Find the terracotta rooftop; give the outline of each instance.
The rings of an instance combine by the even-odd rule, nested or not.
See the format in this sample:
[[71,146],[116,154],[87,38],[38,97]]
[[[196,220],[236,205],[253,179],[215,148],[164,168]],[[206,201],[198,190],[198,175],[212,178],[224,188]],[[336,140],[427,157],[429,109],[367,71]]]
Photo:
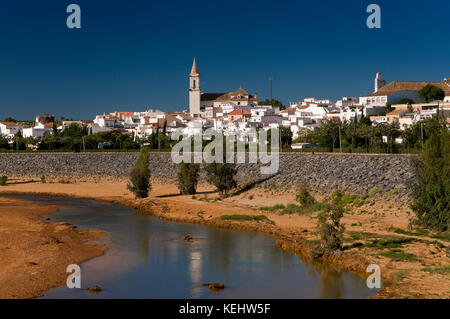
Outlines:
[[386,114],[386,116],[393,116],[398,115],[405,112],[406,111],[407,111],[406,109],[398,108],[396,109],[395,109],[392,111]]
[[204,101],[257,101],[257,94],[252,95],[247,92],[244,89],[240,88],[233,92],[223,93],[203,93],[201,96],[201,100]]
[[231,112],[227,114],[230,115],[243,115],[241,116],[251,115],[251,113],[243,109],[239,108],[234,110]]
[[6,126],[13,127],[20,126],[18,123],[12,122],[0,122],[2,124]]
[[450,85],[445,82],[427,82],[423,81],[419,82],[407,81],[393,81],[381,88],[376,92],[369,94],[368,97],[373,96],[384,96],[392,94],[399,91],[418,91],[428,84],[436,86],[440,88],[446,92],[450,92]]
[[280,112],[283,113],[289,113],[287,114],[291,115],[295,114],[296,108],[297,107],[290,107],[286,109]]

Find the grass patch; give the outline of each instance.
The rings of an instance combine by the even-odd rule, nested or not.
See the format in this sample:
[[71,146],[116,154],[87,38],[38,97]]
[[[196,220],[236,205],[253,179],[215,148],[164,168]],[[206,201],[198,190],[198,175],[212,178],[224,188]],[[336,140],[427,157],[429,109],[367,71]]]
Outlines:
[[271,192],[279,190],[278,189],[278,188],[276,184],[268,184],[270,185],[265,185],[264,188],[266,191],[271,191]]
[[366,243],[358,242],[351,244],[353,245],[346,246],[346,249],[358,248],[362,248],[366,247],[368,248],[383,249],[390,248],[388,249],[404,247],[403,245],[417,241],[421,241],[414,238],[388,235],[384,235],[367,232],[355,231],[349,231],[348,234],[352,240],[357,241],[366,241]]
[[445,241],[450,242],[450,233],[448,232],[444,233],[439,233],[431,235],[430,236],[431,238],[438,239]]
[[298,214],[300,215],[311,214],[315,212],[323,210],[328,207],[328,203],[324,202],[317,202],[315,203],[310,205],[304,206],[302,206],[294,204],[288,204],[285,208],[280,211],[280,215],[289,214]]
[[344,206],[348,204],[353,204],[355,201],[360,199],[360,196],[356,194],[343,194],[342,197],[342,202]]
[[391,250],[383,252],[380,253],[380,255],[391,259],[395,261],[418,261],[418,259],[416,255],[410,253],[406,253],[400,249],[391,249]]
[[378,188],[374,187],[375,188],[371,188],[368,192],[369,197],[370,196],[374,196],[381,192]]
[[234,215],[222,215],[220,218],[223,220],[232,220],[251,221],[255,221],[268,220],[268,218],[264,215],[242,215],[236,214]]
[[420,229],[420,228],[413,231],[409,231],[398,228],[394,228],[392,227],[387,230],[397,233],[412,236],[424,236],[432,238],[450,242],[450,233],[446,232],[431,234],[428,230],[424,229]]
[[342,197],[342,202],[344,206],[351,205],[357,208],[358,208],[366,204],[369,204],[370,202],[371,201],[367,200],[367,195],[366,195],[362,197],[357,194],[344,194]]
[[386,195],[384,196],[392,196],[398,193],[398,190],[396,189],[392,189],[384,194]]
[[375,238],[379,238],[381,236],[378,234],[368,232],[356,231],[349,231],[348,233],[352,239],[357,240],[367,240]]
[[406,269],[400,269],[394,274],[392,279],[396,281],[398,281],[404,279],[408,273],[408,270]]
[[209,203],[213,203],[217,202],[217,200],[215,197],[214,199],[212,198],[202,197],[204,198],[198,198],[199,201],[204,201]]
[[302,214],[303,212],[303,207],[295,204],[288,204],[280,213],[281,215],[288,214]]
[[450,265],[443,265],[445,266],[431,267],[427,268],[423,268],[422,271],[428,272],[433,274],[437,273],[438,274],[445,275],[450,274]]
[[285,205],[281,204],[276,204],[272,206],[265,206],[258,208],[263,211],[267,211],[272,212],[280,210],[285,208]]

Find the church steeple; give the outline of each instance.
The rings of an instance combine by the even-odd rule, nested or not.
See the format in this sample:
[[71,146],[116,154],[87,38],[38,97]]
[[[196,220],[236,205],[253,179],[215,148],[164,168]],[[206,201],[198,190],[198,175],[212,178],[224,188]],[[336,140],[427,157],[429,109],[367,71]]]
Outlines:
[[190,113],[193,114],[199,114],[200,112],[201,91],[200,90],[200,74],[197,70],[195,56],[194,59],[191,71],[189,75],[189,105]]
[[199,72],[197,70],[195,56],[194,58],[192,68],[190,74],[190,75],[199,74]]

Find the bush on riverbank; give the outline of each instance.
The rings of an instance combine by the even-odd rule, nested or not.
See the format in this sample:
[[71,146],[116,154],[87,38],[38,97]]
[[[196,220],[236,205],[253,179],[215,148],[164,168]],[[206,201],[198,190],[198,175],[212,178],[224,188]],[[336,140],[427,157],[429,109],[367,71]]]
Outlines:
[[342,202],[342,194],[339,190],[335,190],[332,195],[332,200],[326,209],[319,214],[318,219],[318,228],[320,236],[320,249],[324,252],[331,252],[343,249],[343,236],[345,228],[340,222],[345,210],[344,206]]
[[0,176],[0,186],[6,186],[7,184],[8,177],[6,176]]
[[130,180],[126,188],[131,191],[135,196],[137,198],[144,198],[148,197],[149,192],[151,189],[149,163],[149,152],[147,148],[142,148],[138,157],[136,164],[132,169],[130,173]]
[[315,199],[310,193],[308,185],[304,183],[301,183],[299,187],[296,196],[296,201],[300,203],[302,206],[307,207],[312,205],[316,203],[316,201]]
[[231,189],[237,187],[237,183],[235,179],[235,175],[237,174],[237,170],[234,164],[226,163],[211,163],[206,166],[207,178],[207,182],[215,186],[221,194],[226,196]]
[[181,194],[185,195],[187,194],[191,195],[196,193],[197,186],[199,177],[199,171],[200,167],[199,164],[181,162],[178,167],[177,178],[177,185],[179,190]]

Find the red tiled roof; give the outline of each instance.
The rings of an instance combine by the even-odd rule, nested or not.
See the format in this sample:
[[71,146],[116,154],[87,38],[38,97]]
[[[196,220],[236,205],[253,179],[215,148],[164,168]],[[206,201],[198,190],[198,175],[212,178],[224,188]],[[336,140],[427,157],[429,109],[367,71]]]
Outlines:
[[290,107],[282,111],[280,112],[282,113],[286,113],[291,114],[295,113],[296,109],[296,107]]
[[414,81],[393,81],[381,88],[376,92],[367,95],[367,97],[376,96],[386,96],[394,93],[400,91],[418,91],[428,84],[436,86],[440,88],[445,92],[450,91],[450,85],[445,82],[436,82]]
[[233,110],[232,112],[228,113],[228,115],[240,115],[244,116],[247,115],[251,115],[251,113],[243,109],[238,108],[238,109]]
[[0,122],[0,123],[6,125],[4,126],[14,127],[19,126],[19,124],[14,122]]
[[135,115],[134,114],[133,112],[118,112],[116,113],[121,114],[127,117],[131,117]]
[[41,125],[46,128],[50,128],[53,127],[54,123],[52,122],[48,123],[45,123]]

